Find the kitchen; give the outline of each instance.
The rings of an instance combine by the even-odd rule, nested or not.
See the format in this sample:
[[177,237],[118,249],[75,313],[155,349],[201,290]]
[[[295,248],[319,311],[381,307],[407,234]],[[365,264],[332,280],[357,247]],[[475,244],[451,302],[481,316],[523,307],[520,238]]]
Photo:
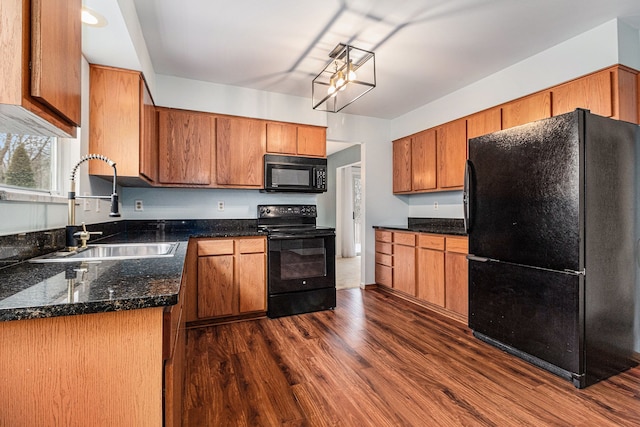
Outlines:
[[[327,138],[340,141],[362,141],[365,185],[364,269],[363,284],[375,284],[374,226],[401,224],[409,217],[461,217],[462,204],[459,192],[425,193],[398,196],[393,194],[391,177],[393,172],[391,141],[449,121],[620,63],[638,70],[637,29],[620,20],[612,19],[579,33],[573,38],[543,51],[540,55],[533,55],[484,79],[425,105],[419,104],[407,113],[392,120],[377,119],[366,115],[322,114],[312,111],[307,98],[273,96],[265,103],[262,94],[236,88],[157,74],[147,71],[151,61],[135,36],[119,49],[123,59],[129,51],[135,51],[137,64],[114,63],[110,65],[143,70],[157,105],[194,110],[323,126],[327,126]],[[166,189],[123,187],[121,191],[121,212],[124,218],[134,220],[159,219],[256,218],[256,205],[273,203],[274,198],[254,190],[222,190]],[[34,218],[43,215],[41,207],[25,207],[23,203],[1,202],[6,216],[12,218],[11,224],[4,224],[3,235],[65,226],[66,206],[55,205],[45,209],[46,223],[33,225]],[[63,168],[64,175],[87,150],[88,129],[83,128],[80,144],[70,145],[77,155],[70,154],[69,167]],[[81,170],[80,183],[91,183],[90,194],[105,194],[110,191],[110,183],[89,177]],[[133,6],[121,1],[122,23],[128,25],[130,34],[138,35],[131,14]],[[315,199],[310,195],[296,196],[290,195],[277,200],[282,203],[313,204]],[[100,215],[85,212],[88,224],[107,221],[105,206]],[[353,105],[357,107],[382,88],[378,87]],[[144,202],[143,211],[135,211],[136,199]],[[548,71],[551,57],[562,62]],[[219,212],[215,207],[222,197],[226,208]],[[88,93],[88,79],[83,78],[83,95]],[[517,82],[517,87],[505,87],[504,81]],[[582,60],[581,53],[589,51],[589,61]],[[611,61],[611,51],[621,54]],[[86,64],[82,71],[87,75],[89,71]],[[605,41],[593,45],[593,39]]]

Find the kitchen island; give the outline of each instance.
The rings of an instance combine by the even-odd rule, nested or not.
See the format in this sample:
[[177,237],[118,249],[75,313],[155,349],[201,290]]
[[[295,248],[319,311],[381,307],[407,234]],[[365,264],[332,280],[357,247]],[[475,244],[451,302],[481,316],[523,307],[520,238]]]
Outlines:
[[180,242],[174,257],[110,261],[34,264],[23,260],[0,270],[0,335],[4,344],[0,356],[0,374],[3,380],[0,390],[0,425],[24,426],[39,425],[114,425],[159,426],[166,420],[166,425],[179,425],[181,408],[182,368],[184,361],[184,323],[183,308],[187,273],[183,268],[190,237],[222,237],[259,234],[250,220],[234,226],[203,221],[165,221],[139,223],[123,221],[118,230],[98,243],[141,242]]

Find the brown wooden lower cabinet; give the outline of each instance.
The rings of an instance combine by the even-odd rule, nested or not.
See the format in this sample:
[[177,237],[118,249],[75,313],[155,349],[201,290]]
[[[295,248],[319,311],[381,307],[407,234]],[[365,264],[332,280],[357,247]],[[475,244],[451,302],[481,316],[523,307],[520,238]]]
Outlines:
[[416,237],[415,233],[397,232],[393,232],[392,236],[393,244],[393,288],[404,293],[414,296],[416,295],[416,248],[415,250]]
[[421,299],[441,307],[445,307],[445,255],[444,251],[445,243],[445,237],[419,234],[418,239],[417,286],[417,297]]
[[467,319],[468,313],[468,261],[465,256],[468,252],[468,239],[465,237],[447,237],[446,242],[445,265],[445,308],[463,316]]
[[393,232],[388,230],[376,229],[375,276],[376,283],[428,303],[432,307],[441,308],[443,312],[459,320],[466,320],[468,315],[468,263],[466,256],[468,249],[468,237],[406,232]]
[[194,290],[196,304],[195,317],[187,321],[234,316],[250,313],[266,311],[266,237],[240,237],[232,238],[198,239],[197,244],[197,284]]

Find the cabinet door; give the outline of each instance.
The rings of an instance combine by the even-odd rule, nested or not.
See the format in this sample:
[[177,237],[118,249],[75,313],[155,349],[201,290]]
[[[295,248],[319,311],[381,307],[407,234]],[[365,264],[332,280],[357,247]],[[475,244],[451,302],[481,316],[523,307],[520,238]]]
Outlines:
[[472,115],[467,118],[467,139],[475,138],[475,137],[498,131],[502,129],[502,117],[501,108],[498,107],[483,111]]
[[152,182],[158,181],[158,124],[157,113],[150,93],[143,78],[140,76],[140,98],[142,101],[140,114],[141,120],[140,126],[141,130],[140,141],[140,174],[144,176]]
[[81,6],[81,0],[32,0],[32,24],[31,87],[31,95],[52,108],[74,125],[80,126],[81,112],[81,23],[79,17]]
[[412,191],[430,190],[436,188],[437,163],[436,162],[436,133],[434,129],[425,131],[413,136],[411,141]]
[[295,125],[282,123],[266,123],[266,151],[269,153],[286,154],[297,155],[297,126]]
[[214,143],[214,116],[209,114],[178,110],[161,109],[158,116],[159,124],[159,182],[166,184],[177,184],[208,185],[212,183],[212,147]]
[[608,69],[600,72],[586,76],[558,86],[552,89],[552,112],[554,116],[570,112],[578,108],[590,109],[592,113],[607,117],[613,116],[612,81],[612,73]]
[[297,126],[297,153],[302,156],[326,157],[326,129],[321,127]]
[[441,126],[437,128],[438,166],[438,175],[437,177],[438,187],[443,189],[460,188],[463,186],[465,164],[467,156],[466,119],[460,119]]
[[263,157],[266,151],[266,125],[264,121],[252,119],[233,117],[217,117],[216,156],[216,179],[218,185],[259,188],[263,186]]
[[638,82],[640,79],[640,74],[631,70],[618,67],[613,71],[614,81],[613,80],[614,93],[614,98],[613,105],[614,109],[612,117],[620,120],[638,124],[640,121],[638,105],[640,101],[640,94]]
[[412,188],[412,180],[411,176],[412,172],[411,155],[411,139],[408,137],[393,141],[393,192],[396,193],[409,192]]
[[248,253],[237,255],[237,282],[239,293],[239,313],[244,313],[258,311],[266,311],[266,264],[265,253]]
[[[140,164],[139,150],[140,146],[140,116],[141,108],[140,89],[141,81],[139,72],[108,67],[90,65],[90,99],[89,112],[90,116],[89,139],[89,151],[104,155],[116,162],[118,177],[138,177]],[[88,161],[89,175],[113,176],[113,170],[107,163],[99,161]]]
[[420,248],[416,250],[418,254],[417,283],[417,297],[426,301],[437,305],[443,307],[445,306],[445,261],[444,252],[430,249]]
[[233,315],[235,303],[234,268],[234,259],[233,255],[222,255],[218,256],[206,256],[198,258],[198,291],[197,312],[199,318],[207,318]]
[[446,252],[445,257],[445,307],[465,317],[468,317],[468,262],[465,254],[449,252]]
[[502,108],[502,128],[505,129],[524,124],[545,118],[551,117],[551,91],[543,91],[505,104]]
[[413,296],[416,296],[416,273],[415,264],[416,252],[414,246],[394,245],[393,288]]

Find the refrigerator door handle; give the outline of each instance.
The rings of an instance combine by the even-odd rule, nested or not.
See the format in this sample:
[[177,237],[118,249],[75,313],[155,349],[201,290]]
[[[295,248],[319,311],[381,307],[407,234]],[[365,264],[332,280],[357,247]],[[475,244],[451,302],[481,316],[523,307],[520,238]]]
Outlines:
[[463,192],[463,218],[465,231],[468,235],[471,225],[470,211],[471,195],[471,181],[470,183],[471,175],[471,162],[467,159],[465,165],[465,170]]
[[466,256],[467,260],[481,262],[486,262],[493,261],[489,258],[476,256],[474,255],[468,255]]
[[586,276],[586,269],[578,270],[564,269],[564,272],[580,276],[578,275]]

